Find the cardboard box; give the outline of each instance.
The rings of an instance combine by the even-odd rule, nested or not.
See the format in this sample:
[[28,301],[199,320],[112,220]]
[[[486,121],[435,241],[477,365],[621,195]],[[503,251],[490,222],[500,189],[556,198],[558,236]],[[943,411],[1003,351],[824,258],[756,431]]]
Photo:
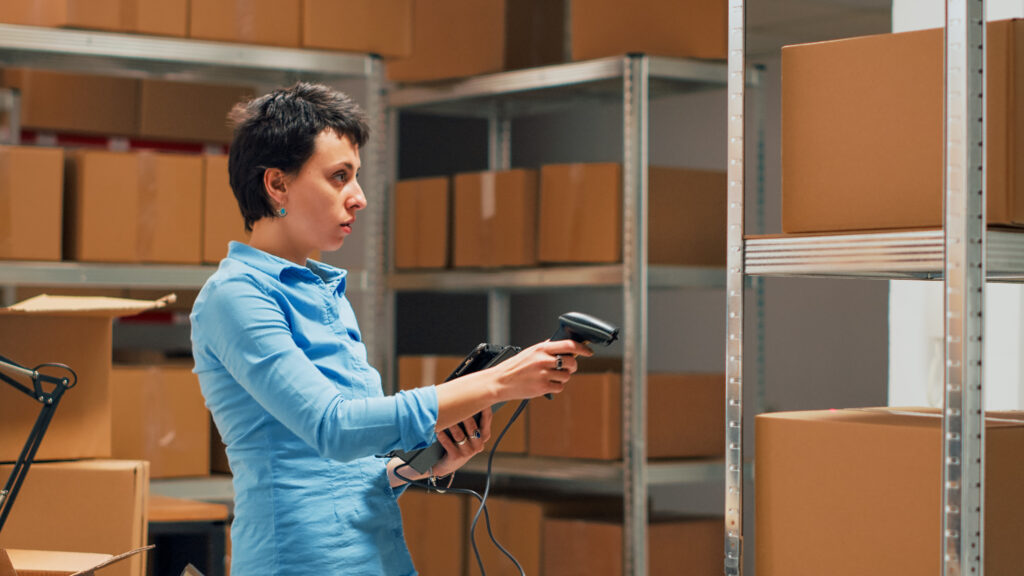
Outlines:
[[[942,424],[939,413],[923,413],[897,409],[853,409],[765,414],[756,417],[756,487],[757,575],[762,576],[797,576],[827,573],[834,576],[873,574],[927,575],[939,573],[941,548]],[[1014,417],[987,418],[985,454],[985,571],[989,574],[1016,574],[1020,572],[1020,550],[1024,533],[1024,499],[1019,488],[1024,480],[1024,417],[1019,413]]]
[[[66,552],[86,551],[107,554],[136,549],[146,545],[148,537],[147,503],[149,494],[149,465],[146,461],[93,460],[74,462],[36,463],[30,470],[0,536],[0,547],[33,550],[45,549]],[[144,576],[146,563],[144,555],[137,555],[104,570],[104,576]],[[11,472],[11,465],[0,467],[0,475],[5,477]]]
[[155,263],[200,264],[202,254],[201,231],[203,169],[202,157],[191,155],[143,152],[137,155],[140,181],[138,188],[140,195],[138,202],[139,211],[137,219],[137,253],[140,261]]
[[[112,420],[110,383],[112,318],[164,307],[171,298],[154,301],[142,301],[112,298],[85,298],[40,296],[0,310],[0,349],[5,357],[25,367],[55,362],[69,365],[78,376],[78,384],[65,392],[36,456],[37,461],[45,460],[110,457],[112,444]],[[12,462],[17,459],[38,416],[41,405],[9,386],[0,387],[0,461]],[[128,547],[112,548],[111,553]]]
[[210,40],[259,44],[287,47],[299,47],[301,38],[301,0],[204,0],[190,2],[189,37]]
[[216,85],[171,81],[143,79],[140,86],[138,137],[163,140],[231,144],[233,132],[227,117],[235,104],[252,99],[255,90],[247,86]]
[[[615,163],[546,165],[542,167],[539,212],[539,260],[543,263],[613,263],[622,261],[622,185],[621,166]],[[726,173],[650,166],[648,182],[648,261],[653,265],[725,266]]]
[[[622,552],[623,533],[621,521],[553,517],[545,519],[543,527],[544,546],[542,574],[602,576],[618,576],[622,574],[623,559]],[[706,575],[717,574],[723,570],[723,555],[722,544],[724,526],[722,519],[680,519],[678,520],[654,521],[648,525],[648,572],[653,575],[683,574]]]
[[[546,509],[544,502],[498,497],[488,497],[487,505],[492,531],[495,537],[518,561],[526,574],[543,574],[541,567],[543,543],[543,526]],[[475,538],[482,562],[488,575],[499,576],[516,576],[520,573],[504,554],[499,551],[490,540],[484,515],[481,513],[475,531]],[[466,563],[468,576],[479,576],[481,573],[471,546],[467,546]],[[466,519],[467,533],[478,510],[478,502],[473,500],[468,502]]]
[[461,77],[502,71],[505,55],[505,0],[413,0],[413,38],[411,55],[388,63],[386,70],[388,78],[395,82],[419,82]]
[[63,150],[58,148],[0,146],[0,260],[26,260],[59,261],[61,257],[61,242],[63,210]]
[[[788,233],[941,227],[943,222],[943,29],[933,29],[784,47],[782,53],[782,231]],[[1024,20],[988,22],[986,46],[987,214],[989,224],[1024,224],[1024,180],[1016,173],[1024,163],[1023,131],[1018,113],[1024,88],[1024,59],[1019,57],[1024,41]]]
[[187,0],[5,0],[0,6],[0,22],[32,26],[82,28],[184,37],[187,29]]
[[140,203],[139,192],[140,168],[137,154],[89,150],[78,150],[68,153],[65,176],[64,257],[69,260],[95,262],[139,262],[139,247],[138,243]]
[[229,241],[247,242],[249,234],[245,231],[245,222],[229,182],[228,165],[228,155],[205,155],[204,159],[203,214],[203,241],[202,262],[207,263],[217,263],[227,256]]
[[144,547],[115,556],[108,554],[99,554],[34,550],[0,549],[0,576],[93,576],[96,571],[103,570],[103,574],[107,574],[106,568],[152,548]]
[[437,177],[406,180],[398,182],[395,187],[394,202],[395,209],[394,222],[395,266],[400,269],[423,268],[445,268],[449,265],[451,205],[450,179],[446,177]]
[[467,526],[465,520],[469,499],[463,495],[427,493],[411,486],[397,499],[402,512],[404,536],[416,569],[421,576],[446,576],[463,574],[468,537]]
[[[570,386],[552,399],[530,402],[530,425],[528,429],[528,451],[530,455],[539,456],[617,460],[622,458],[621,374],[609,372],[596,374],[578,373],[574,375]],[[643,424],[647,426],[647,452],[649,458],[720,457],[724,452],[724,376],[720,374],[665,374],[648,374],[647,418]]]
[[[423,386],[428,386],[442,383],[460,363],[465,358],[458,356],[400,356],[398,368],[398,382],[400,390],[407,390]],[[527,433],[530,408],[526,408],[504,436],[499,446],[498,453],[525,453],[527,448]],[[508,402],[495,411],[491,426],[491,440],[485,444],[483,455],[487,454],[498,436],[508,423],[518,406],[518,402]]]
[[131,78],[119,78],[25,69],[7,69],[0,72],[0,85],[21,90],[21,125],[23,129],[90,134],[131,136],[137,133],[139,81]]
[[[302,47],[376,54],[385,58],[408,57],[412,50],[412,18],[413,0],[302,0]],[[344,34],[338,31],[338,22],[346,22]]]
[[150,464],[152,478],[208,475],[210,462],[210,415],[206,408],[197,378],[191,371],[191,365],[115,366],[111,370],[113,458],[147,460]]
[[497,172],[458,173],[454,179],[453,263],[455,267],[528,267],[537,265],[537,221],[538,171],[517,169]]
[[124,0],[125,31],[144,34],[183,37],[187,36],[189,0]]

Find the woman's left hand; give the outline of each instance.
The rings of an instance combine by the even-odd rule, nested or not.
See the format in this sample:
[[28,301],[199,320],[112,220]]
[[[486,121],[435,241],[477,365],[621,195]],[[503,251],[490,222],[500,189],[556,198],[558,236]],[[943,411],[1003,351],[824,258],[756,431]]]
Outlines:
[[444,447],[446,454],[432,469],[433,475],[437,477],[446,476],[456,471],[475,455],[482,451],[490,436],[490,429],[493,416],[491,407],[480,412],[481,418],[478,426],[476,419],[472,417],[456,425],[449,428],[437,435],[439,443]]

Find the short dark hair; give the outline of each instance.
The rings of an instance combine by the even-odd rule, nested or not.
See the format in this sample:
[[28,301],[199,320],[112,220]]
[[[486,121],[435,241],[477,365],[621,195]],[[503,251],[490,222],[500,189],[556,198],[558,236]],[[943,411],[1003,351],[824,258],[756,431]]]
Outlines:
[[270,168],[277,168],[288,174],[296,174],[314,153],[316,137],[325,130],[331,129],[340,137],[347,137],[353,145],[362,148],[369,139],[369,127],[365,113],[349,96],[324,85],[301,82],[287,88],[279,89],[249,101],[236,104],[229,116],[235,127],[228,160],[229,181],[245,222],[246,230],[251,231],[253,223],[266,216],[275,217],[275,210],[264,188],[264,172]]

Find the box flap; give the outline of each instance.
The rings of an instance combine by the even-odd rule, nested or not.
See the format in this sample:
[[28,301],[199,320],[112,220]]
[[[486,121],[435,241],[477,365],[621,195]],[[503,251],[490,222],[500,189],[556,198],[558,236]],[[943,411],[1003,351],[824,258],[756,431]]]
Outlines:
[[[0,576],[93,576],[96,571],[153,548],[153,544],[115,556],[107,554],[29,550],[12,549],[0,552]],[[5,572],[4,560],[9,571]]]
[[5,308],[0,308],[0,314],[44,314],[52,316],[83,316],[114,317],[134,315],[146,311],[164,308],[176,301],[176,294],[169,294],[156,300],[139,300],[105,297],[92,297],[58,296],[43,294]]

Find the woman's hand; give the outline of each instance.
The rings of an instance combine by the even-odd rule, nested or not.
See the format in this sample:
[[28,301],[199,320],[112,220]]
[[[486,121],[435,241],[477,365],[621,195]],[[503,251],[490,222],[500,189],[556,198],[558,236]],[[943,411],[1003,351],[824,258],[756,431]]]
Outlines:
[[580,355],[587,357],[594,355],[589,346],[570,340],[558,340],[541,342],[522,351],[518,354],[490,369],[494,371],[494,376],[502,391],[500,395],[506,400],[533,398],[541,395],[561,392],[571,376],[578,368],[576,357]]
[[482,411],[479,426],[474,417],[462,421],[461,426],[457,424],[437,434],[437,439],[447,453],[432,469],[433,475],[437,477],[447,476],[460,468],[474,456],[482,451],[491,434],[490,430],[493,417],[492,410],[487,408]]

